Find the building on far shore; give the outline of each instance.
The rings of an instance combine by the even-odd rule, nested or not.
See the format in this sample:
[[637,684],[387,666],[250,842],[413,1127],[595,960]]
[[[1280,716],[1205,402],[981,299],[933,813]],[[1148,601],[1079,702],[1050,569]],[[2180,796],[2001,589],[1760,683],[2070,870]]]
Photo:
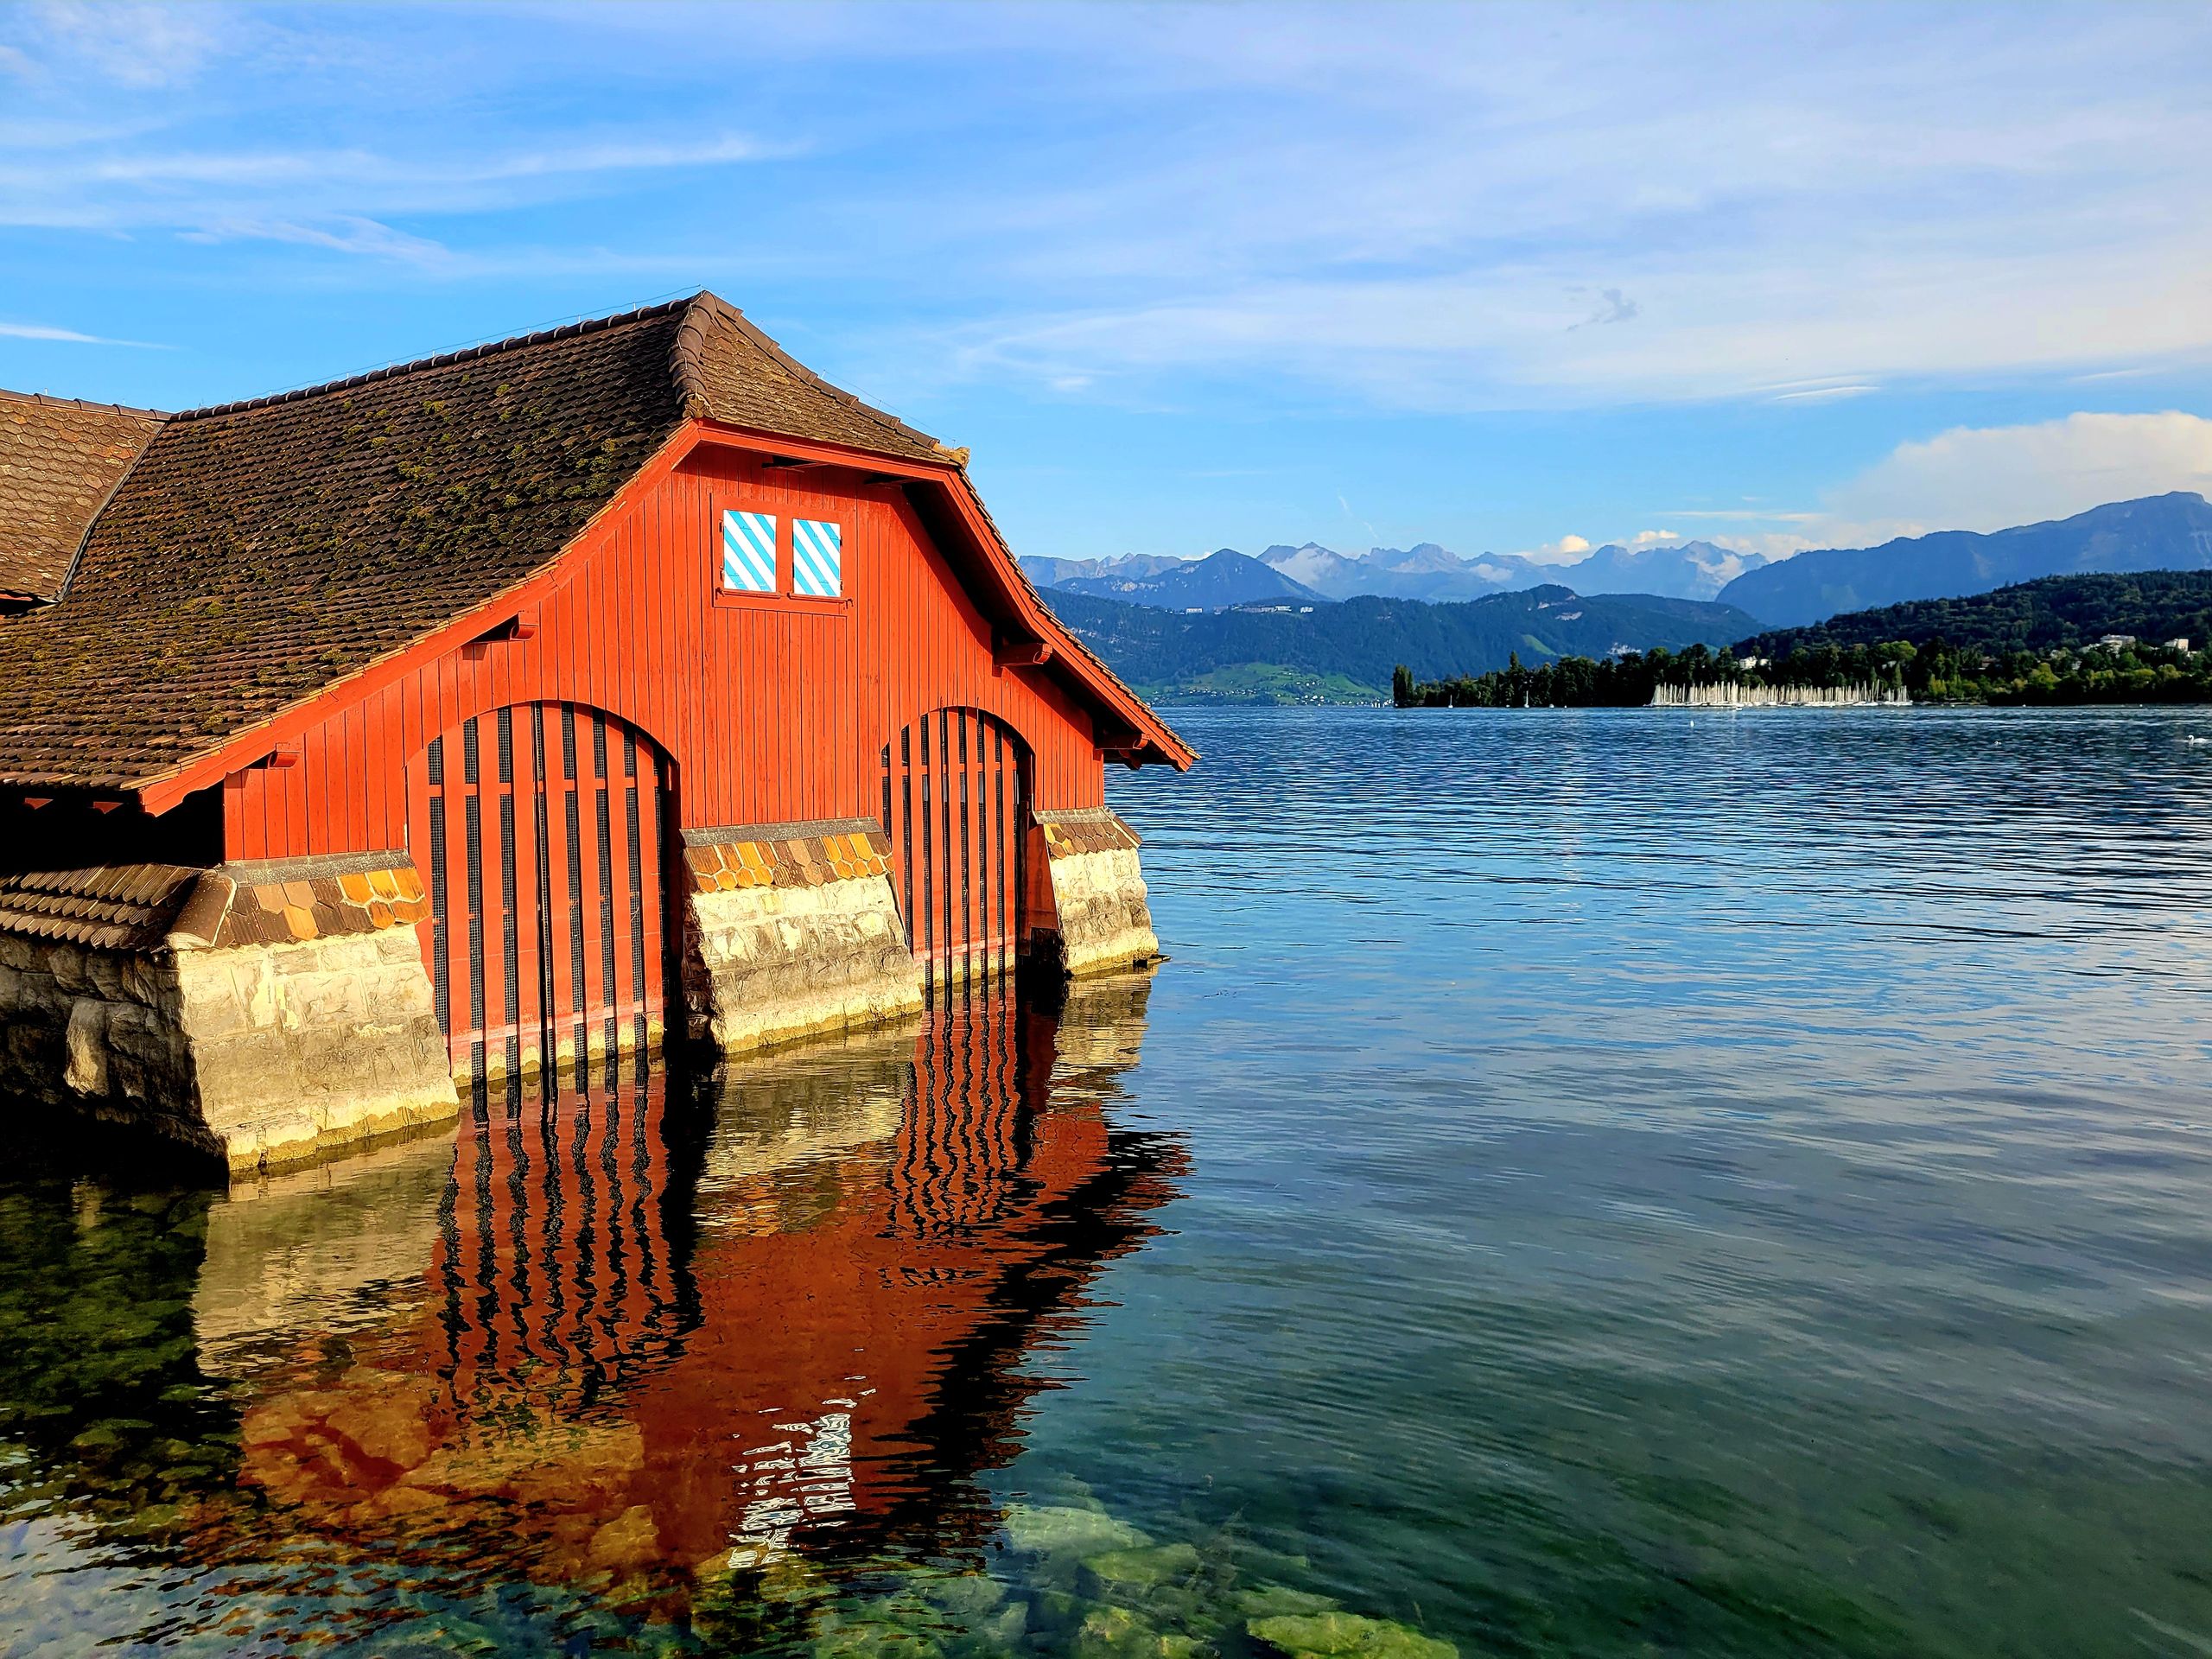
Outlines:
[[1135,836],[1103,802],[1105,764],[1190,766],[1192,751],[1054,618],[1016,566],[953,450],[817,378],[712,294],[267,397],[177,415],[0,393],[0,1094],[143,1122],[244,1167],[265,1167],[457,1109],[454,1081],[579,1063],[683,1037],[732,1051],[907,1014],[932,989],[1027,964],[1066,975],[1156,955]]

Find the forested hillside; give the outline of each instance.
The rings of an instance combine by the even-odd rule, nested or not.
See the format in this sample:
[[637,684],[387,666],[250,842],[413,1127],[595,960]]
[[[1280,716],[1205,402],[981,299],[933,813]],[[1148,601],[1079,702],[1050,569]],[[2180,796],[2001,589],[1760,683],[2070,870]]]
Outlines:
[[1394,664],[1406,664],[1424,678],[1474,674],[1504,666],[1514,653],[1532,664],[1569,655],[1603,656],[1618,650],[1681,649],[1694,643],[1721,644],[1756,628],[1756,620],[1736,608],[1708,602],[1641,595],[1586,597],[1556,585],[1460,603],[1438,604],[1365,595],[1310,611],[1235,610],[1207,614],[1181,614],[1056,590],[1046,597],[1064,620],[1141,693],[1151,698],[1243,702],[1377,701],[1389,697]]
[[1802,648],[1827,645],[1844,647],[1905,641],[1919,646],[1939,640],[1955,648],[1998,656],[2021,650],[2041,653],[2057,648],[2078,648],[2111,634],[2131,635],[2154,645],[2181,636],[2201,648],[2212,641],[2212,571],[2164,570],[2129,574],[2047,577],[1965,598],[1923,600],[1844,613],[1811,626],[1762,632],[1739,643],[1737,654],[1777,657]]

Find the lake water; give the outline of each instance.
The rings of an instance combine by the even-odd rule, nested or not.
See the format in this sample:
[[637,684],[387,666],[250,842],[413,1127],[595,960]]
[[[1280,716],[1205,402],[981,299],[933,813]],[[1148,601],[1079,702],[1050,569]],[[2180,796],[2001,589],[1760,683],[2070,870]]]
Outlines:
[[226,1198],[11,1148],[0,1184],[0,1652],[778,1652],[861,1655],[1233,1655],[1262,1650],[1247,1627],[1387,1659],[1497,1654],[2164,1655],[2212,1653],[2212,712],[1198,710],[1176,721],[1206,758],[1194,774],[1117,779],[1116,803],[1140,828],[1167,963],[1152,977],[1089,987],[1058,1014],[980,1001],[903,1033],[760,1060],[708,1087],[601,1077],[558,1100],[487,1098],[452,1135]]

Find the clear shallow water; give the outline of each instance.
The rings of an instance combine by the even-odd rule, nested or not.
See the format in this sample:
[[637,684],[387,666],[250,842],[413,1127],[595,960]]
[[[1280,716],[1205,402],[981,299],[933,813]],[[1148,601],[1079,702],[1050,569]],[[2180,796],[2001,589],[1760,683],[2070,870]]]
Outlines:
[[[0,1213],[0,1652],[151,1649],[382,1653],[665,1649],[976,1654],[1249,1651],[1244,1618],[1315,1594],[1484,1654],[2203,1654],[2212,1637],[2212,1116],[2205,1097],[2212,859],[2212,717],[2182,712],[1560,712],[1188,711],[1177,722],[1207,757],[1192,776],[1120,779],[1116,803],[1141,829],[1167,966],[1048,1014],[985,1004],[911,1036],[779,1058],[699,1091],[653,1081],[469,1116],[453,1137],[229,1198],[10,1158]],[[1107,1535],[1043,1549],[1088,1513],[1156,1541],[1133,1560]]]

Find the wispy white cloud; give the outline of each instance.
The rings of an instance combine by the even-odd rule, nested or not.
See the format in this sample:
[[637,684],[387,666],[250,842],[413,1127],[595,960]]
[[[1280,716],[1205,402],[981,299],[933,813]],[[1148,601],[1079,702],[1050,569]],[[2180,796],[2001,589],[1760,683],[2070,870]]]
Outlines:
[[53,326],[0,321],[0,337],[38,341],[111,346],[127,346],[145,349],[162,349],[149,342],[107,337]]
[[[1218,65],[1205,123],[1176,127],[1071,190],[1067,156],[1046,149],[1007,180],[950,208],[946,231],[1005,251],[1022,297],[912,350],[973,378],[1041,381],[1080,375],[1109,398],[1183,375],[1302,382],[1325,394],[1424,410],[1758,397],[1808,404],[1973,375],[2096,372],[2133,360],[2199,362],[2212,347],[2212,291],[2190,276],[2212,251],[2212,111],[2181,62],[2173,12],[2049,10],[2031,32],[1996,12],[1653,11],[1626,30],[1616,14],[1486,9],[1465,14],[1297,14],[1263,32],[1243,12],[1174,13],[1147,42],[1156,57],[1116,68],[1196,86]],[[1271,94],[1259,114],[1238,98],[1258,86]],[[2211,48],[2202,15],[2178,27]],[[943,214],[948,203],[931,194],[910,211]],[[1974,61],[1964,82],[1941,66]]]
[[236,151],[149,150],[95,158],[57,169],[48,182],[63,187],[208,185],[232,186],[287,186],[310,183],[327,188],[370,188],[395,191],[449,189],[526,180],[706,167],[798,154],[798,144],[771,144],[734,133],[681,143],[601,142],[480,156],[404,156],[358,149],[327,150],[254,149]]
[[[1839,255],[1819,273],[1774,270],[1753,250],[1647,256],[1637,283],[1646,296],[1634,328],[1573,329],[1555,268],[1503,267],[1410,277],[1335,277],[1274,283],[1205,298],[1036,317],[971,330],[950,359],[961,372],[1044,378],[1083,373],[1103,385],[1170,374],[1292,376],[1399,406],[1440,410],[1757,397],[1814,402],[1864,394],[1888,380],[1919,385],[1961,375],[2069,372],[2126,357],[2198,365],[2212,355],[2212,289],[2192,274],[2212,261],[2212,222],[2170,226],[2161,249],[1951,250],[1910,270],[1885,250]],[[1778,365],[1819,364],[1834,384],[1779,395],[1768,390]]]
[[1882,390],[1878,385],[1862,383],[1840,385],[1804,389],[1777,393],[1767,401],[1777,403],[1800,402],[1828,402],[1873,394]]
[[230,240],[257,240],[291,244],[423,264],[436,264],[449,259],[449,250],[434,240],[409,234],[371,219],[349,215],[335,217],[320,224],[302,224],[279,219],[226,219],[215,220],[182,233],[188,239],[209,243]]
[[2100,504],[2176,491],[2212,492],[2212,420],[2179,410],[2138,414],[2076,412],[2060,420],[1994,428],[1955,428],[1925,440],[1900,443],[1882,461],[1831,492],[1813,531],[1831,544],[1858,544],[1940,529],[1991,530],[2072,515]]
[[1476,9],[1154,8],[1135,29],[1122,10],[1020,7],[334,11],[51,10],[0,16],[0,37],[37,75],[0,124],[0,224],[111,233],[177,232],[356,280],[472,281],[534,268],[709,271],[774,286],[837,321],[840,353],[882,397],[906,403],[965,381],[1068,403],[1156,407],[1204,385],[1230,402],[1453,411],[1737,399],[1803,409],[1957,382],[2197,369],[2211,360],[2212,105],[2202,93],[2212,11],[2104,6],[2039,10],[2032,29],[2007,10],[1491,7]]
[[[86,230],[171,229],[198,241],[269,240],[424,264],[432,264],[442,244],[386,222],[405,215],[451,217],[521,205],[520,191],[606,188],[617,175],[719,167],[791,154],[793,149],[731,134],[682,143],[592,143],[463,158],[397,156],[365,149],[198,151],[149,148],[7,168],[8,137],[0,130],[0,224]],[[67,139],[41,134],[48,151],[72,148]]]
[[191,80],[222,48],[230,15],[217,7],[101,3],[98,0],[55,0],[26,9],[31,30],[39,36],[46,56],[73,61],[108,81],[131,88],[155,87]]
[[2212,420],[2178,410],[2152,413],[2079,412],[2052,421],[1984,428],[1961,427],[1897,444],[1878,461],[1822,492],[1819,508],[1783,511],[1757,507],[1672,510],[1661,517],[1740,524],[1742,529],[1713,535],[1720,544],[1779,558],[1813,547],[1861,546],[1945,530],[1990,531],[2069,516],[2103,504],[2177,491],[2212,494]]

